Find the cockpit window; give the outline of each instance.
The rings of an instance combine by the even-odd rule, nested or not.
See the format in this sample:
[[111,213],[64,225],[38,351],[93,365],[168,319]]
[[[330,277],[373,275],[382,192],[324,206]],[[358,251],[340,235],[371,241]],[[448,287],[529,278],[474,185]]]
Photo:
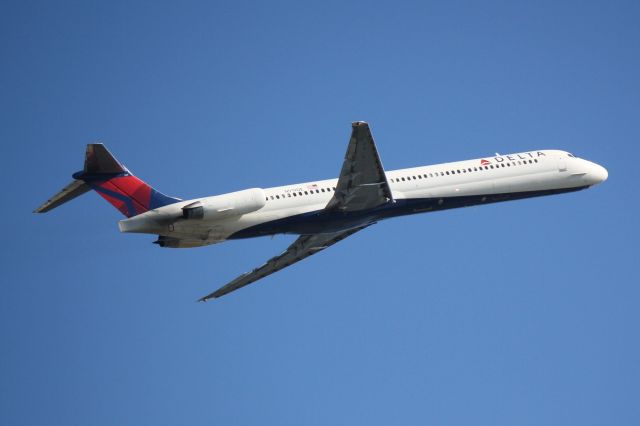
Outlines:
[[576,158],[573,154],[569,153],[567,153],[568,156],[572,158]]

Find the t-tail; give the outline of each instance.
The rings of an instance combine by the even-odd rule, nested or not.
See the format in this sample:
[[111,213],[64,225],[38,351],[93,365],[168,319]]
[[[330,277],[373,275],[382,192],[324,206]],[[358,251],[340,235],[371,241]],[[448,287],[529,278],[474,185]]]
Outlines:
[[180,201],[180,199],[166,196],[135,176],[112,155],[103,144],[87,144],[85,161],[83,170],[73,174],[73,181],[41,206],[33,212],[38,213],[45,213],[93,189],[101,196],[127,217],[132,217],[150,210]]

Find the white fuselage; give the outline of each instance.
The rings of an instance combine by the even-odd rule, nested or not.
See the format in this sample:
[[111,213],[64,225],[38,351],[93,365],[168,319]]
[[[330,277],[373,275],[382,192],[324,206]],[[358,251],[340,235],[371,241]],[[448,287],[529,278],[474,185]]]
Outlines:
[[394,216],[565,192],[585,188],[604,181],[608,172],[601,166],[559,150],[543,150],[412,168],[387,171],[386,175],[394,199],[390,206],[356,214],[328,215],[322,211],[333,196],[338,179],[330,179],[262,189],[257,188],[233,193],[184,201],[158,208],[120,222],[120,231],[158,234],[166,247],[193,247],[216,243],[231,238],[243,238],[281,233],[301,234],[331,232],[342,227],[346,229]]

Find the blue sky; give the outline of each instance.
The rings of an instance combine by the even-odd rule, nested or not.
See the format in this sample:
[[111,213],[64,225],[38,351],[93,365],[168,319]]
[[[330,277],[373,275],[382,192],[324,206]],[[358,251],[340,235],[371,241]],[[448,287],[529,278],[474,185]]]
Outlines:
[[[0,95],[4,229],[0,310],[0,424],[111,424],[342,425],[353,424],[632,425],[639,419],[638,384],[640,380],[637,165],[640,115],[640,8],[635,1],[451,2],[7,2],[0,14]],[[370,121],[385,168],[391,169],[543,148],[564,149],[608,167],[610,180],[596,188],[572,194],[383,221],[324,252],[223,299],[200,305],[194,300],[284,249],[294,237],[254,239],[189,250],[169,250],[152,245],[153,236],[119,234],[120,213],[92,193],[43,216],[30,211],[70,181],[70,175],[81,168],[85,143],[101,141],[137,175],[165,193],[185,198],[338,176],[352,121]]]

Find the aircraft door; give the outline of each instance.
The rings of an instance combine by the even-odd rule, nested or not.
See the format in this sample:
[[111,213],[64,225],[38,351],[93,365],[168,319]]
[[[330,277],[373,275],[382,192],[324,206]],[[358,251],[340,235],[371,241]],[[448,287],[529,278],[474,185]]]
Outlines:
[[564,158],[560,158],[558,161],[558,168],[559,172],[566,172],[567,170],[566,160]]

